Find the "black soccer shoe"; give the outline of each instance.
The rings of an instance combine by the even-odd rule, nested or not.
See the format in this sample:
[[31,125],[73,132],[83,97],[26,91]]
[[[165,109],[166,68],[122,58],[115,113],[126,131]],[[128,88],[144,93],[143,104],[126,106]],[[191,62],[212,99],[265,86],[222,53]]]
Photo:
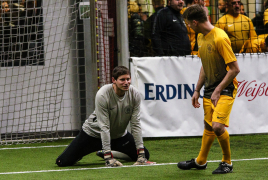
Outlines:
[[96,155],[102,158],[104,158],[104,151],[102,150],[100,150],[96,152]]
[[207,163],[203,165],[198,165],[195,161],[195,159],[192,159],[188,161],[184,161],[180,162],[177,164],[178,168],[179,168],[183,170],[189,170],[193,168],[195,168],[199,170],[202,170],[207,168]]
[[229,165],[229,164],[225,162],[222,162],[220,163],[218,168],[211,173],[214,174],[224,174],[233,172],[233,165]]

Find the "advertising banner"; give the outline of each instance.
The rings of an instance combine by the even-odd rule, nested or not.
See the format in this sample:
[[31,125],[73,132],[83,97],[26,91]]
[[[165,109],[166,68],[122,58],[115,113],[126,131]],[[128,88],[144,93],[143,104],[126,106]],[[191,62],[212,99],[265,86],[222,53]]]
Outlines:
[[[183,136],[200,136],[203,134],[204,124],[203,115],[204,117],[203,106],[203,88],[199,100],[201,107],[196,109],[191,105],[191,100],[199,75],[201,65],[201,60],[195,56],[187,56],[185,57],[154,57],[132,58],[131,68],[132,74],[132,84],[140,90],[142,96],[141,113],[141,117],[143,133],[143,137],[160,137]],[[231,113],[228,131],[231,134],[239,134],[264,133],[268,132],[268,114],[266,111],[268,104],[268,64],[267,66],[268,58],[266,54],[253,54],[241,55],[236,57],[241,71],[237,78],[239,84],[237,96]]]

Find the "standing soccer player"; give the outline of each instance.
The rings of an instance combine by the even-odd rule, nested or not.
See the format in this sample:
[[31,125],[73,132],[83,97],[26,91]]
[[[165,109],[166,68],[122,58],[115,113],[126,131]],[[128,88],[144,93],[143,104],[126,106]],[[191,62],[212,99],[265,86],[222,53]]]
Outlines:
[[192,103],[193,107],[198,108],[201,106],[197,99],[200,97],[200,90],[204,84],[205,88],[203,101],[204,111],[204,131],[203,133],[201,149],[197,158],[187,161],[179,162],[177,166],[181,169],[186,170],[193,168],[200,169],[206,169],[207,165],[207,158],[210,148],[216,136],[223,152],[222,161],[217,169],[212,172],[212,174],[221,174],[233,172],[233,166],[231,160],[231,155],[229,137],[228,131],[224,128],[229,126],[229,118],[236,94],[238,82],[237,82],[236,77],[240,70],[235,56],[232,50],[230,40],[226,33],[223,30],[213,26],[207,19],[206,11],[199,5],[194,5],[189,7],[184,13],[183,16],[186,20],[188,24],[195,32],[200,33],[198,37],[198,44],[199,46],[198,55],[201,59],[202,65],[195,91],[192,98]]
[[[108,84],[101,87],[96,96],[95,105],[96,106],[95,110],[84,123],[82,129],[78,135],[56,160],[56,164],[59,166],[69,166],[73,165],[88,154],[103,149],[105,162],[106,166],[110,167],[123,166],[120,162],[113,157],[112,150],[124,153],[137,163],[133,165],[149,165],[155,163],[148,161],[149,157],[149,151],[143,146],[142,131],[140,121],[140,106],[141,100],[139,91],[131,85],[130,86],[131,80],[129,69],[123,66],[116,66],[112,73],[112,84]],[[130,122],[131,128],[131,135],[127,130],[127,126]]]

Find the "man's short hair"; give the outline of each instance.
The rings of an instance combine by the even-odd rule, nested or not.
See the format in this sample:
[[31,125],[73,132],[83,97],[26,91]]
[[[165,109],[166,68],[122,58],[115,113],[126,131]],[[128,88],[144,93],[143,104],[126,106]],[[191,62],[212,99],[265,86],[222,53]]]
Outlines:
[[119,76],[124,75],[126,74],[131,75],[129,69],[127,67],[123,66],[118,66],[114,68],[112,72],[112,77],[116,80],[117,80]]
[[204,9],[201,5],[197,4],[194,4],[187,8],[183,14],[183,18],[190,21],[194,20],[198,21],[202,23],[202,22],[206,22],[208,19],[207,20],[207,15]]

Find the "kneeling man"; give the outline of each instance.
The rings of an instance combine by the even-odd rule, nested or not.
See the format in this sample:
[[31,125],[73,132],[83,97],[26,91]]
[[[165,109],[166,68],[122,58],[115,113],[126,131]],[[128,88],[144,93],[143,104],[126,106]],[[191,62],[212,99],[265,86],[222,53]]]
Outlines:
[[[103,148],[105,163],[108,167],[123,166],[119,161],[114,158],[111,150],[121,152],[128,156],[132,160],[137,162],[133,165],[148,165],[155,163],[148,161],[149,157],[149,151],[144,147],[143,142],[141,125],[140,120],[140,106],[141,100],[139,91],[131,85],[130,86],[131,80],[129,69],[123,66],[117,66],[112,73],[112,84],[103,85],[97,93],[95,100],[95,110],[84,123],[81,131],[78,135],[56,160],[56,164],[59,166],[69,166],[73,165],[84,157],[84,156],[97,151]],[[127,126],[130,122],[131,128],[131,135],[127,130]]]

